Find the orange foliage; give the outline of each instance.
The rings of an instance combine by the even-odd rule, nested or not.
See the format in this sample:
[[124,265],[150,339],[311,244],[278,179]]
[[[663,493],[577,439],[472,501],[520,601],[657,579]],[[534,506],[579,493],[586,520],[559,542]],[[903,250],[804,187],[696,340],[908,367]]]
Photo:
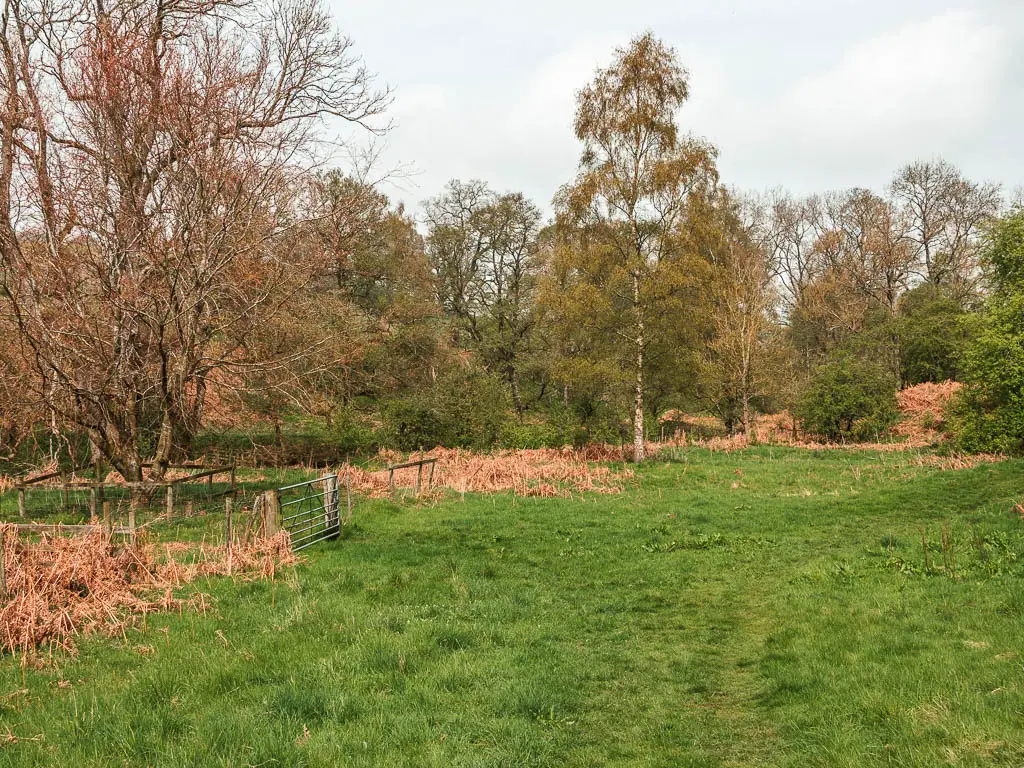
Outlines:
[[[437,458],[432,485],[460,492],[488,493],[510,491],[520,496],[564,496],[574,492],[593,491],[601,493],[618,493],[621,489],[619,482],[633,473],[627,469],[617,473],[607,466],[593,466],[592,462],[623,461],[629,452],[613,446],[593,445],[581,448],[505,450],[484,454],[461,449],[438,448],[423,454],[423,458]],[[373,472],[346,464],[338,472],[343,476],[351,477],[353,490],[372,497],[383,497],[389,493],[388,472]],[[413,467],[395,471],[395,484],[400,487],[414,487],[418,469]],[[382,451],[377,458],[383,463],[398,463],[404,457],[392,451]],[[427,466],[423,470],[424,484],[431,469]]]
[[946,407],[951,399],[963,386],[960,382],[946,381],[941,383],[926,383],[907,388],[897,393],[897,399],[902,418],[893,432],[898,435],[922,444],[928,444],[938,436]]
[[[152,612],[205,606],[205,597],[199,593],[186,601],[174,596],[173,589],[208,575],[228,575],[249,578],[272,578],[280,565],[295,563],[287,533],[246,546],[212,547],[177,544],[163,547],[139,541],[135,546],[113,547],[107,535],[100,530],[80,537],[44,536],[38,544],[19,540],[13,527],[5,525],[3,554],[9,597],[0,612],[0,649],[25,653],[40,645],[75,651],[74,636],[80,633],[120,634],[133,619]],[[191,556],[187,562],[178,562],[171,554],[185,552]]]

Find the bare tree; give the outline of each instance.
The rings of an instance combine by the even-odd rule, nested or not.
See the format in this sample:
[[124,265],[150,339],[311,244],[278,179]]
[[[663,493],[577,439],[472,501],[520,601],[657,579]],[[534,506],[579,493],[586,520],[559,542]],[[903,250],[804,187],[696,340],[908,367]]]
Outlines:
[[826,204],[829,227],[818,240],[828,265],[849,282],[852,289],[884,308],[891,315],[895,313],[899,297],[911,284],[915,265],[914,254],[906,234],[905,223],[897,209],[891,204],[868,190],[852,189],[847,192],[828,196]]
[[783,315],[788,316],[795,307],[804,290],[823,270],[821,253],[815,248],[820,232],[820,198],[814,197],[800,199],[776,189],[767,198],[756,203],[761,210],[752,227],[751,236],[764,252],[768,266],[778,282],[780,297],[783,303]]
[[11,322],[30,351],[35,390],[65,425],[81,427],[127,479],[140,479],[146,433],[156,432],[155,468],[162,473],[178,442],[201,423],[206,385],[215,370],[265,364],[248,353],[248,340],[309,279],[312,255],[290,234],[315,213],[305,192],[314,139],[324,117],[332,116],[371,127],[388,102],[388,93],[377,91],[349,39],[337,35],[319,2],[203,0],[121,0],[100,5],[83,0],[4,0],[0,28],[0,253],[4,305]]
[[949,287],[962,298],[975,291],[978,275],[978,259],[983,225],[999,212],[1001,204],[1001,191],[998,185],[973,183],[965,179],[957,168],[943,160],[911,163],[898,171],[890,186],[893,201],[904,211],[907,222],[907,236],[914,243],[923,278],[935,285]]
[[483,340],[480,328],[481,266],[487,246],[487,235],[483,221],[485,209],[493,202],[494,194],[483,181],[475,180],[464,182],[453,179],[446,187],[443,194],[424,203],[426,222],[429,229],[426,242],[428,255],[436,277],[437,295],[439,303],[446,312],[460,321],[460,327],[466,331],[475,344]]

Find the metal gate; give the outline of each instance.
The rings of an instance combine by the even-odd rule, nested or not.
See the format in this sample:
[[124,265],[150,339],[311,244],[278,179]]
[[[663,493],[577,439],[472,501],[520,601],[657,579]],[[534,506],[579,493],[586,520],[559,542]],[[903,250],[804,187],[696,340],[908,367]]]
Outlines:
[[336,537],[341,533],[340,500],[338,476],[331,473],[320,478],[279,488],[280,508],[280,527],[290,533],[293,551],[297,551],[316,543]]

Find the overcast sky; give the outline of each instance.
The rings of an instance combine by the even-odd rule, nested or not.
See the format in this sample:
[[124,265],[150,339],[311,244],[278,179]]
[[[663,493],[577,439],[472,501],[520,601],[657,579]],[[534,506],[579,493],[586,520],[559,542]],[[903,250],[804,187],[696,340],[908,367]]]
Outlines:
[[675,48],[691,77],[691,98],[678,117],[683,128],[717,144],[722,180],[734,187],[757,190],[780,186],[801,194],[858,185],[881,189],[901,164],[942,155],[974,179],[998,181],[1013,189],[1024,181],[1024,0],[597,0],[524,0],[498,3],[475,0],[331,0],[339,28],[351,37],[370,68],[396,90],[384,162],[411,164],[417,173],[389,192],[415,210],[421,200],[437,194],[449,178],[481,178],[500,191],[521,190],[548,211],[554,191],[574,174],[580,150],[571,130],[575,92],[589,81],[596,67],[609,65],[615,48],[648,29]]

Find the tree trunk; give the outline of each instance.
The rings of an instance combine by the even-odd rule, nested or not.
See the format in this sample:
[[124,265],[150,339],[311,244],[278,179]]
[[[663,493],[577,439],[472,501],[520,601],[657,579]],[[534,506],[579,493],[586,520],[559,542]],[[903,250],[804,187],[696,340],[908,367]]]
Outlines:
[[523,421],[523,417],[524,409],[519,388],[518,374],[515,368],[511,367],[509,370],[509,378],[514,406],[521,424]]
[[750,416],[750,371],[749,355],[748,351],[744,348],[742,368],[741,387],[742,419],[743,432],[746,439],[749,440],[751,431]]
[[116,424],[111,421],[101,425],[87,428],[91,444],[97,447],[100,455],[105,457],[112,467],[128,482],[142,482],[142,461],[138,446],[137,433],[133,432],[127,435],[123,434]]
[[128,446],[124,451],[107,451],[107,458],[110,463],[121,475],[126,482],[141,482],[143,478],[143,470],[141,457],[138,452],[133,446]]
[[153,466],[152,471],[153,479],[158,481],[162,480],[168,468],[173,448],[174,438],[174,428],[172,416],[169,407],[165,407],[162,418],[161,427],[153,460]]
[[133,452],[123,461],[123,467],[120,471],[125,480],[129,482],[141,482],[143,479],[143,471],[141,458]]
[[642,462],[645,458],[644,421],[644,376],[645,328],[640,299],[640,278],[639,273],[633,273],[633,300],[636,317],[636,333],[635,337],[636,355],[636,372],[633,449],[634,447],[634,462]]
[[742,396],[742,414],[744,435],[749,441],[750,437],[750,418],[749,395],[745,386]]

